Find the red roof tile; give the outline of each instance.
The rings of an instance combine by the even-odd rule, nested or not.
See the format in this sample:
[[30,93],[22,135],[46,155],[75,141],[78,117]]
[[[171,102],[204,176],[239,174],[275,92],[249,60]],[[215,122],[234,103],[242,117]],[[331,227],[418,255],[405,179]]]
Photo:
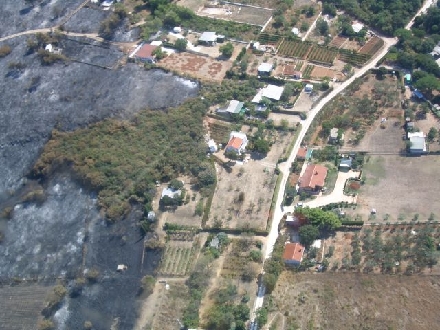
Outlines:
[[243,144],[243,140],[241,138],[237,137],[233,137],[229,142],[226,148],[231,147],[236,148],[234,149],[239,149],[242,145]]
[[300,147],[302,148],[299,148],[297,155],[298,158],[301,158],[305,159],[307,152],[307,148]]
[[285,65],[283,70],[283,74],[287,76],[297,76],[295,77],[301,78],[302,75],[300,71],[295,70],[295,66],[293,65]]
[[135,56],[141,58],[148,58],[152,57],[152,55],[153,51],[158,47],[153,45],[148,44],[144,44],[136,53]]
[[323,187],[324,185],[325,179],[327,175],[327,168],[324,166],[312,164],[308,165],[302,177],[301,176],[299,187],[302,188],[316,189],[318,187]]
[[283,260],[292,260],[297,261],[301,263],[304,252],[304,248],[301,244],[297,243],[286,243],[283,255]]

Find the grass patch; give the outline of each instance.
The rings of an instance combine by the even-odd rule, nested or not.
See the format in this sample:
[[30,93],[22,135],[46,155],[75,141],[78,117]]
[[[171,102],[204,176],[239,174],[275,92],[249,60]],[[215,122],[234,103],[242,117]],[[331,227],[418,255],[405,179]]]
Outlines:
[[338,170],[335,166],[328,164],[326,164],[327,170],[328,168],[327,175],[327,176],[325,180],[325,186],[327,189],[325,193],[326,194],[330,194],[333,192],[338,176]]

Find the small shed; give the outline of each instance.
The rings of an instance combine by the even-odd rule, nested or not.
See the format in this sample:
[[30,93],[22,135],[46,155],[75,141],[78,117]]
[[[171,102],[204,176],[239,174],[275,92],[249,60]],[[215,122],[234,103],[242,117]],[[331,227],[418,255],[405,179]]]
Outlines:
[[117,271],[120,272],[122,272],[128,269],[128,268],[127,266],[123,264],[119,264],[117,267]]
[[293,27],[291,31],[294,35],[298,36],[296,35],[299,35],[299,29],[295,27],[294,28]]
[[313,90],[313,85],[311,84],[306,84],[305,89],[305,93],[311,93]]
[[216,235],[211,241],[210,243],[210,247],[212,248],[219,249],[220,243],[219,239]]
[[182,32],[182,28],[180,27],[174,27],[173,30],[174,33],[181,33]]
[[152,222],[156,220],[156,215],[154,211],[149,211],[147,215],[147,219]]
[[263,63],[261,64],[260,64],[257,70],[258,71],[258,75],[263,76],[269,76],[271,72],[273,69],[273,65],[269,63]]
[[216,32],[203,32],[198,41],[198,42],[206,45],[211,46],[215,45],[217,38]]
[[406,84],[410,84],[411,82],[411,73],[410,75],[409,73],[405,75],[404,79]]
[[351,169],[352,165],[352,159],[350,158],[342,158],[340,159],[339,170],[346,172],[347,172]]
[[210,139],[208,142],[208,148],[210,153],[214,153],[218,151],[218,149],[217,145],[214,140]]

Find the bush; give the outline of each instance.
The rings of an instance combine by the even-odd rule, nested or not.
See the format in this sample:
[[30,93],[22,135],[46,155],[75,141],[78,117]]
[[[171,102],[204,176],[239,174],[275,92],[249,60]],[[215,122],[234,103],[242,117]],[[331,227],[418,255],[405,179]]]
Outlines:
[[153,276],[147,275],[143,277],[141,281],[141,289],[143,294],[149,295],[153,292],[156,281],[156,280]]
[[232,56],[234,49],[232,43],[228,42],[220,47],[219,50],[223,56],[227,57],[228,58]]
[[38,330],[51,330],[55,329],[55,325],[54,322],[48,319],[43,319],[45,320],[40,321],[37,326]]
[[12,50],[10,46],[8,45],[4,45],[0,47],[0,58],[6,57],[6,56],[10,54]]

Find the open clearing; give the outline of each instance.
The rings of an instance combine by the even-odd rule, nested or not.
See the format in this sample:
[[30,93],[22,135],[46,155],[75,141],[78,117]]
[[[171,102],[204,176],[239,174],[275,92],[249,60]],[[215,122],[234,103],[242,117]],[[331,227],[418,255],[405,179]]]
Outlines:
[[284,315],[285,329],[330,329],[347,330],[366,329],[385,330],[394,329],[405,330],[416,329],[421,330],[438,328],[439,320],[438,307],[440,303],[440,276],[400,276],[378,275],[344,274],[327,273],[312,275],[308,273],[299,274],[287,271],[281,275],[273,294],[274,304],[274,309]]
[[[246,227],[258,229],[266,229],[270,206],[277,177],[274,173],[277,161],[286,149],[293,138],[294,133],[290,132],[281,132],[275,131],[274,137],[275,141],[266,157],[261,158],[261,155],[252,154],[250,161],[241,165],[237,164],[233,166],[228,170],[224,167],[217,165],[217,185],[213,201],[207,226],[220,226],[226,228],[242,228]],[[240,192],[244,192],[244,201],[240,202],[239,199]],[[246,128],[241,131],[247,132]]]
[[37,321],[44,307],[45,300],[52,287],[48,286],[22,284],[17,286],[4,286],[0,287],[0,330],[19,330],[36,329]]
[[438,203],[438,188],[440,185],[440,158],[437,156],[407,157],[394,155],[378,155],[376,156],[366,156],[366,163],[363,168],[366,179],[366,184],[361,187],[357,202],[358,206],[356,212],[365,216],[369,214],[374,207],[377,211],[377,218],[381,219],[387,212],[390,216],[389,221],[404,220],[410,220],[417,212],[420,216],[420,220],[427,220],[431,212],[440,216],[440,203]]
[[161,67],[174,71],[176,71],[180,74],[187,75],[204,80],[216,81],[219,82],[223,80],[226,71],[230,68],[232,64],[226,61],[220,61],[212,59],[208,57],[198,55],[190,53],[182,52],[184,53],[172,54],[157,63]]
[[240,23],[244,23],[263,26],[268,20],[272,15],[272,11],[267,9],[259,8],[255,8],[246,6],[242,6],[231,4],[225,4],[223,7],[213,8],[204,7],[197,12],[197,15],[234,21]]

